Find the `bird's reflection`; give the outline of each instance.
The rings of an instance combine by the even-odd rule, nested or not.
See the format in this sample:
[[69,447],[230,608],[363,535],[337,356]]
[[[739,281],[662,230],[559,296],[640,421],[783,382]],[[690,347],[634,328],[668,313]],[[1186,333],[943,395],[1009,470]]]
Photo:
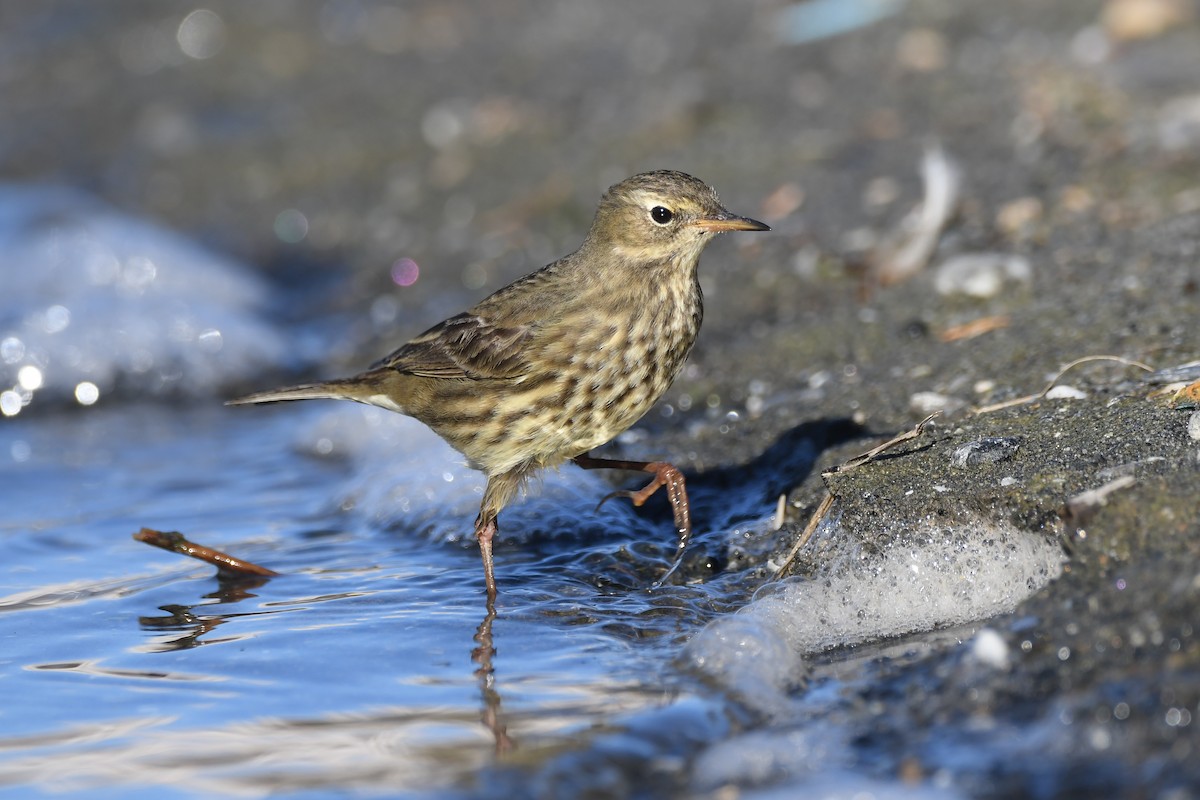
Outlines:
[[482,704],[481,721],[492,733],[495,744],[495,754],[501,755],[515,748],[517,744],[507,734],[501,711],[501,697],[496,685],[495,672],[492,660],[496,653],[493,637],[493,625],[496,615],[494,603],[489,600],[485,617],[478,627],[473,638],[478,645],[471,650],[471,659],[479,665],[474,673],[479,682]]

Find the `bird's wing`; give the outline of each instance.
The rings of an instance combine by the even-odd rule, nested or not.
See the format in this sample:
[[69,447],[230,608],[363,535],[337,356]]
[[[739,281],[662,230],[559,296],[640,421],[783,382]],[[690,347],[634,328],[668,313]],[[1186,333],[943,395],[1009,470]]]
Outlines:
[[527,324],[499,325],[476,313],[467,312],[447,319],[415,338],[372,366],[372,368],[391,368],[403,373],[432,378],[515,378],[527,373],[529,369],[524,346],[534,331],[534,326]]

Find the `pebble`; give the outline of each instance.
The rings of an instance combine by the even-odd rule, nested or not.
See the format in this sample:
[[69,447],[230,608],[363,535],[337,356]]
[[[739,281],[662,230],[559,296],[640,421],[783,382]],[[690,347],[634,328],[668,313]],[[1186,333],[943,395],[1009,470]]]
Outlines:
[[934,284],[936,291],[942,295],[964,294],[975,298],[990,298],[998,294],[1006,282],[1011,281],[1028,284],[1032,279],[1032,269],[1029,261],[1022,256],[1000,253],[970,253],[954,256],[939,266],[935,275]]
[[897,45],[897,62],[899,66],[909,71],[926,73],[940,71],[946,67],[949,57],[949,47],[945,38],[939,31],[929,28],[916,28],[903,33]]
[[1116,41],[1126,41],[1155,38],[1186,21],[1192,16],[1191,4],[1185,0],[1109,0],[1102,11],[1101,22],[1106,32]]
[[1189,436],[1194,440],[1200,441],[1200,410],[1193,412],[1189,419],[1187,427]]
[[1042,200],[1033,196],[1027,196],[1012,201],[1004,205],[997,213],[996,224],[999,229],[1010,236],[1025,232],[1041,220],[1044,213],[1044,206]]
[[1063,187],[1059,195],[1059,205],[1066,211],[1073,214],[1082,214],[1091,210],[1096,205],[1096,199],[1092,192],[1085,187],[1074,185]]
[[919,414],[926,415],[939,411],[950,414],[962,409],[967,405],[966,401],[959,398],[930,391],[914,393],[910,398],[910,409]]
[[1046,399],[1072,399],[1076,400],[1085,399],[1088,397],[1087,393],[1075,387],[1064,385],[1056,385],[1044,394]]
[[1012,457],[1018,451],[1021,441],[1021,437],[984,437],[956,448],[950,455],[950,462],[953,467],[964,468],[1003,461]]

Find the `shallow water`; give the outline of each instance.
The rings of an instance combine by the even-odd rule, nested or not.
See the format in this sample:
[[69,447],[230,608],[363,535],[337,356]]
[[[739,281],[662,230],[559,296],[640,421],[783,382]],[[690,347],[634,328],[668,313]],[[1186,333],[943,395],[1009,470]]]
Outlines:
[[[498,647],[494,678],[481,684],[473,639],[485,617],[478,556],[464,544],[380,529],[331,502],[347,466],[298,455],[285,445],[299,415],[135,408],[8,423],[3,430],[6,564],[4,571],[5,755],[0,777],[54,790],[119,783],[185,785],[196,791],[251,791],[292,787],[360,786],[388,792],[457,783],[495,752],[495,736],[479,719],[494,701],[510,739],[524,744],[586,728],[601,719],[662,703],[670,691],[661,647],[606,630],[624,618],[652,617],[663,598],[638,590],[612,595],[589,585],[579,565],[589,554],[568,544],[550,559],[503,546],[498,565],[503,592],[493,633]],[[211,567],[147,547],[129,538],[142,525],[178,530],[284,573],[271,581],[217,582]],[[657,625],[669,641],[673,626]]]

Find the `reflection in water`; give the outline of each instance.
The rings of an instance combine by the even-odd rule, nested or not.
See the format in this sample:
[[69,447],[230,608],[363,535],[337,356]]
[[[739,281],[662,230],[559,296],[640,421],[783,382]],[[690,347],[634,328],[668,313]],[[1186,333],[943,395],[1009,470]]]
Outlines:
[[[242,614],[220,614],[204,615],[193,613],[195,606],[172,604],[158,607],[168,616],[139,616],[139,624],[147,630],[181,631],[186,634],[178,638],[162,640],[146,648],[146,652],[165,652],[188,649],[229,639],[203,641],[199,639],[228,620]],[[264,585],[271,579],[267,576],[229,576],[218,572],[218,589],[202,598],[208,600],[215,599],[218,603],[205,605],[226,605],[257,597],[252,591]]]
[[501,698],[495,684],[495,677],[492,659],[496,652],[493,640],[493,624],[496,614],[494,603],[488,599],[486,616],[478,627],[473,639],[479,646],[472,649],[470,658],[479,665],[474,674],[478,677],[483,707],[480,720],[491,731],[494,738],[496,755],[501,755],[515,748],[517,743],[509,738],[500,712]]
[[221,616],[203,617],[192,613],[190,606],[172,604],[159,607],[169,615],[162,617],[141,616],[138,621],[144,629],[155,630],[187,631],[182,637],[160,641],[146,648],[148,652],[165,652],[188,649],[198,646],[200,637],[222,624],[226,620]]
[[[217,591],[202,596],[206,600],[217,600],[216,604],[170,605],[159,606],[166,616],[139,616],[139,623],[143,629],[151,631],[179,631],[185,635],[160,641],[141,649],[145,652],[167,652],[188,649],[238,638],[232,637],[200,641],[204,636],[228,621],[249,614],[197,614],[194,608],[227,605],[258,597],[252,591],[271,581],[271,576],[235,575],[219,572]],[[489,600],[486,605],[486,614],[472,638],[478,645],[471,650],[471,660],[479,665],[473,674],[477,678],[483,704],[480,719],[493,736],[495,755],[501,755],[516,748],[516,742],[509,737],[500,709],[502,699],[496,687],[493,659],[496,653],[493,635],[493,624],[497,615],[494,603]]]

